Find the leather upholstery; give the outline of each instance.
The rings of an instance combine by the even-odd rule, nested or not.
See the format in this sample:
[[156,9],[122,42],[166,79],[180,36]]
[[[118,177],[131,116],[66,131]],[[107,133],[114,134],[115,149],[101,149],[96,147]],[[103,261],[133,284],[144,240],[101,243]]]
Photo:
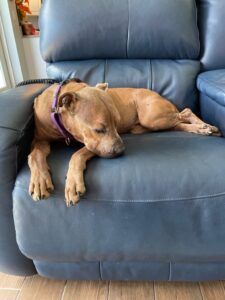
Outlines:
[[225,106],[225,69],[221,70],[218,70],[205,72],[200,74],[198,77],[197,84],[198,88],[201,93],[205,94],[211,98],[213,98],[217,103],[222,105]]
[[135,58],[180,59],[184,58],[189,59],[197,59],[199,54],[199,42],[195,1],[193,0],[160,0],[154,1],[144,0],[140,1],[132,0],[127,1],[113,0],[114,1],[106,0],[68,0],[62,4],[62,0],[49,0],[44,2],[42,9],[40,18],[41,40],[41,50],[44,60],[48,62],[52,62],[82,59],[127,58]]
[[225,139],[218,137],[209,137],[177,132],[163,132],[135,136],[127,134],[123,137],[126,147],[125,155],[112,160],[99,158],[95,158],[89,162],[85,175],[87,193],[77,206],[67,209],[64,200],[64,190],[65,178],[69,161],[73,152],[77,150],[76,146],[69,148],[63,145],[53,145],[49,160],[56,189],[54,193],[48,201],[41,201],[37,203],[31,200],[27,192],[30,174],[27,165],[22,169],[17,179],[13,194],[14,214],[17,242],[22,253],[31,258],[37,260],[52,262],[125,261],[192,262],[225,261],[225,242],[224,238],[225,224],[223,207],[225,199],[225,189],[224,185],[225,163],[224,157]]
[[210,71],[203,73],[199,75],[197,83],[200,94],[200,104],[201,114],[204,120],[209,123],[213,124],[220,128],[221,131],[224,137],[225,135],[225,124],[224,119],[225,121],[225,69],[222,70]]
[[202,66],[203,70],[207,70],[220,69],[225,68],[225,57],[224,53],[225,49],[225,28],[224,24],[225,16],[225,1],[221,0],[198,0],[199,24],[201,45],[201,58]]
[[100,82],[108,82],[110,87],[128,87],[147,88],[156,91],[176,104],[179,109],[183,109],[186,107],[190,107],[193,111],[197,111],[197,105],[198,97],[196,87],[196,77],[199,71],[200,66],[198,61],[184,60],[127,60],[98,60],[80,61],[57,63],[49,64],[47,69],[48,75],[51,78],[62,80],[73,77],[77,77],[90,84],[91,85],[95,85]]
[[[10,273],[25,275],[33,274],[37,270],[39,274],[49,277],[66,279],[195,280],[225,279],[224,205],[225,199],[224,182],[225,166],[224,157],[225,139],[172,132],[148,134],[139,136],[124,135],[124,140],[127,147],[125,156],[111,160],[96,158],[90,161],[85,175],[88,192],[77,206],[67,209],[63,199],[65,177],[70,157],[79,145],[68,148],[63,145],[54,145],[49,159],[56,190],[49,201],[33,202],[28,194],[28,188],[30,173],[25,162],[32,137],[32,105],[34,96],[42,91],[46,86],[35,85],[21,88],[2,94],[0,101],[0,170],[0,192],[2,199],[0,203],[0,270]],[[198,103],[195,85],[199,67],[199,36],[196,24],[196,9],[194,0],[130,0],[126,1],[112,0],[45,0],[40,17],[42,57],[48,62],[48,75],[59,80],[77,76],[92,85],[106,80],[112,86],[124,86],[143,87],[155,90],[172,101],[181,109],[188,106],[197,113]],[[224,15],[224,0],[198,0],[202,61],[204,69],[225,68]],[[207,121],[219,126],[225,134],[224,120],[223,73],[201,74],[198,81],[202,117]],[[17,176],[13,195],[13,221],[11,194]],[[14,222],[16,231],[16,242],[15,237]]]
[[31,260],[29,260],[22,255],[17,246],[15,236],[15,231],[12,213],[12,191],[17,173],[20,167],[27,159],[27,154],[32,138],[33,130],[32,121],[33,111],[32,109],[34,97],[42,92],[46,86],[38,84],[40,85],[36,85],[24,86],[7,91],[0,94],[0,135],[1,139],[0,146],[0,193],[1,197],[0,206],[0,260],[1,272],[5,272],[20,275],[30,275],[36,272]]

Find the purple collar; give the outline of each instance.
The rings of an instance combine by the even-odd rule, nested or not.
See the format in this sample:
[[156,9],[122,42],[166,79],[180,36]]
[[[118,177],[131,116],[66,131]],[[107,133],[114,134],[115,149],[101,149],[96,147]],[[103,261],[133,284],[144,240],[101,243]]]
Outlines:
[[65,128],[62,121],[62,118],[59,112],[58,101],[58,97],[62,87],[66,82],[67,81],[61,81],[63,82],[59,83],[55,92],[52,104],[51,117],[52,122],[54,123],[58,130],[62,135],[65,139],[66,144],[70,146],[71,140],[75,139],[73,137]]

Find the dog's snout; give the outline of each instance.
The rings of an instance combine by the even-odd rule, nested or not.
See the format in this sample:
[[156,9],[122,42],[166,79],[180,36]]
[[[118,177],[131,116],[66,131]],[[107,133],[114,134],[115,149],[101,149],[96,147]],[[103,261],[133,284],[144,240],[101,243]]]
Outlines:
[[111,153],[113,157],[121,155],[125,150],[125,147],[123,143],[121,142],[119,142],[113,145]]

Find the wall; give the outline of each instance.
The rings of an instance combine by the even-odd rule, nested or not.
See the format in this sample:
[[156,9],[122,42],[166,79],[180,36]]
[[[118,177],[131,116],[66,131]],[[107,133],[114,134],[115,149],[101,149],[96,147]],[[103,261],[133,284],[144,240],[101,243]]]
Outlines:
[[28,78],[31,79],[43,78],[47,78],[46,69],[46,64],[42,59],[40,52],[39,46],[39,42],[40,38],[38,37],[23,37],[23,45],[25,58],[28,72]]

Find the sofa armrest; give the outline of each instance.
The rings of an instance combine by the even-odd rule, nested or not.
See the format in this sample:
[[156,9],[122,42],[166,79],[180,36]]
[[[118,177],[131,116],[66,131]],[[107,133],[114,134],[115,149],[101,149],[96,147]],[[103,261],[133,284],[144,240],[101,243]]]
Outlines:
[[12,212],[12,192],[17,173],[22,163],[27,160],[27,155],[31,144],[33,133],[33,104],[34,98],[44,90],[49,85],[36,84],[32,85],[23,86],[9,90],[0,94],[0,272],[4,272],[17,275],[30,275],[36,273],[33,262],[22,255],[16,243],[15,231]]
[[206,122],[216,126],[221,130],[224,137],[225,135],[225,69],[220,70],[210,71],[202,73],[198,76],[197,83],[198,90],[200,91],[200,108],[201,116]]

